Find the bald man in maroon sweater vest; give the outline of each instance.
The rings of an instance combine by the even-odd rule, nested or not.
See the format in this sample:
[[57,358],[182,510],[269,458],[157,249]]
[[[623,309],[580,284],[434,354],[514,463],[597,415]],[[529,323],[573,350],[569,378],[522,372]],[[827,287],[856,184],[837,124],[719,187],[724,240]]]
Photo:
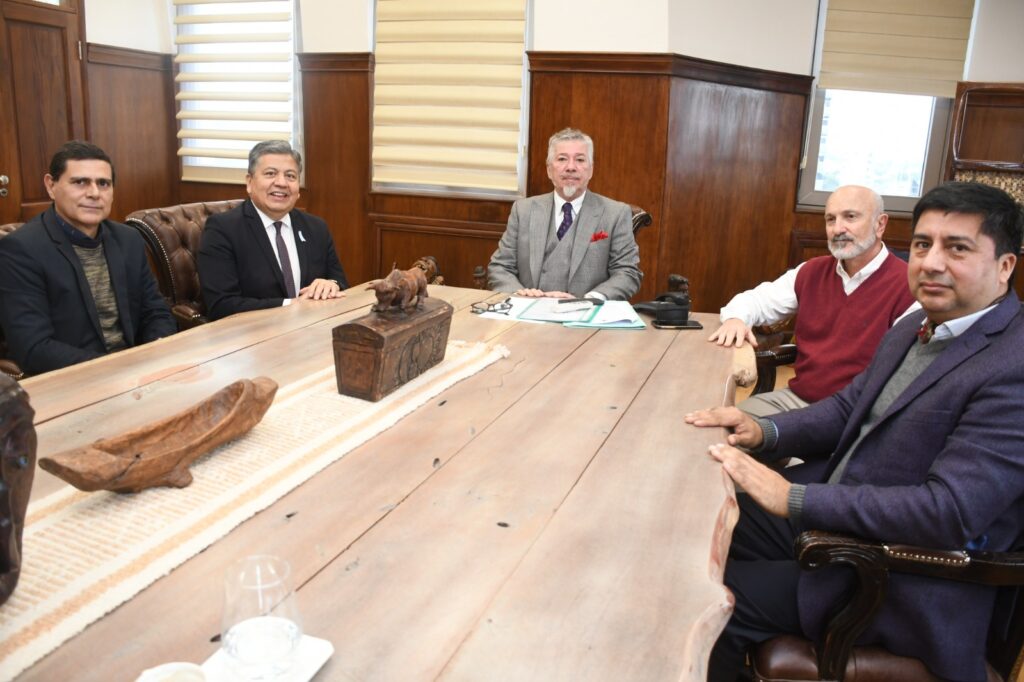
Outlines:
[[880,195],[869,188],[851,185],[838,188],[830,196],[825,207],[825,226],[831,255],[810,259],[776,279],[736,295],[721,311],[722,324],[709,341],[738,347],[747,341],[757,346],[751,327],[781,322],[799,311],[796,321],[797,358],[788,388],[752,396],[737,406],[756,417],[800,408],[829,396],[847,385],[870,361],[882,336],[901,316],[918,307],[907,285],[907,264],[887,251],[881,239],[888,221]]

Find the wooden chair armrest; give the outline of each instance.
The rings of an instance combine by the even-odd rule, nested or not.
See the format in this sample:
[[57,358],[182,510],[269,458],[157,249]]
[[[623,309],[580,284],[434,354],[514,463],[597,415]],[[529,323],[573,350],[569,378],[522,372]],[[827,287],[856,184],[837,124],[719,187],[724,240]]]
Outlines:
[[187,304],[178,304],[171,307],[172,314],[179,326],[179,330],[183,331],[204,324],[208,323],[208,319],[197,311],[191,306]]
[[16,380],[19,380],[25,377],[24,373],[18,365],[12,360],[4,358],[5,359],[0,359],[0,372]]
[[1001,553],[960,550],[940,550],[862,540],[854,537],[820,531],[806,531],[795,540],[795,553],[802,568],[812,570],[828,565],[844,564],[853,568],[857,577],[857,585],[848,603],[831,618],[826,629],[824,645],[819,652],[819,669],[823,679],[839,679],[846,666],[854,643],[873,617],[884,597],[890,571],[996,586],[1024,585],[1024,552]]
[[796,344],[783,344],[754,351],[758,379],[752,392],[753,395],[774,390],[776,379],[776,367],[794,363],[796,356]]
[[767,348],[762,349],[755,351],[755,357],[759,366],[764,365],[774,367],[795,363],[797,348],[796,344],[783,344]]

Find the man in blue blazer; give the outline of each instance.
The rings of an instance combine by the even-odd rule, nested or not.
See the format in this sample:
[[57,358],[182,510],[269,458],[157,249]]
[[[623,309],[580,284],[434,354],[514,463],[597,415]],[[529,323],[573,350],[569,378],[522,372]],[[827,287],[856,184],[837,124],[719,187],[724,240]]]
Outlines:
[[197,264],[202,293],[209,317],[215,320],[235,313],[287,305],[298,299],[320,300],[341,297],[348,284],[326,224],[322,219],[293,208],[299,198],[300,155],[287,141],[273,140],[259,143],[250,151],[246,181],[249,200],[232,210],[209,217],[202,234]]
[[[829,568],[803,573],[793,558],[792,540],[802,528],[839,531],[874,540],[949,549],[1016,550],[1024,539],[1024,312],[1010,284],[1021,244],[1022,208],[1001,190],[974,183],[947,183],[928,192],[914,208],[908,279],[923,312],[909,315],[885,335],[870,366],[839,393],[804,409],[755,420],[733,408],[718,408],[686,415],[688,424],[730,427],[729,443],[712,446],[710,453],[744,491],[724,579],[736,598],[733,616],[712,652],[709,680],[734,680],[746,646],[781,633],[795,633],[819,640],[831,605],[853,584],[849,568]],[[861,640],[923,661],[935,675],[954,680],[985,680],[985,641],[996,597],[995,588],[893,573],[885,601]],[[802,457],[817,474],[801,485],[759,462],[786,456]],[[753,448],[754,458],[733,446]]]
[[72,141],[62,146],[53,157],[43,182],[54,205],[0,241],[0,322],[12,357],[27,374],[37,374],[75,364],[175,333],[177,327],[150,271],[142,238],[130,227],[108,220],[114,193],[114,171],[112,161],[102,149],[88,142]]
[[550,137],[547,158],[547,173],[554,186],[554,193],[520,199],[513,204],[507,227],[488,266],[488,282],[491,289],[523,296],[578,297],[625,300],[633,296],[639,288],[642,277],[639,267],[639,250],[632,233],[630,206],[586,190],[593,171],[593,143],[590,137],[578,130],[567,128]]

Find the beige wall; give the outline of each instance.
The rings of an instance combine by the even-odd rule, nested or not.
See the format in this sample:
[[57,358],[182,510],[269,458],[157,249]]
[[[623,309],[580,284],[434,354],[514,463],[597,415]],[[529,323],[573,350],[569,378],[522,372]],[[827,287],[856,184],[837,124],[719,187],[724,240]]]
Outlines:
[[969,54],[965,70],[965,80],[989,82],[1015,82],[1024,80],[1024,0],[976,0],[975,10],[976,20],[973,29]]
[[811,75],[819,0],[729,0],[725,2],[708,2],[704,0],[671,0],[668,22],[670,28],[669,51],[678,54],[745,66],[797,74]]
[[557,0],[532,0],[532,44],[529,49],[541,51],[628,52],[664,53],[669,51],[668,6],[678,0],[590,0],[586,3]]
[[172,52],[171,5],[170,0],[86,0],[86,40],[91,43],[167,53]]
[[299,0],[299,10],[301,31],[298,51],[311,53],[324,52],[372,52],[372,30],[375,2],[371,0]]
[[[591,0],[584,4],[553,0],[531,0],[532,26],[530,49],[543,51],[666,52],[765,69],[802,74],[810,74],[819,0],[605,0]],[[977,18],[965,75],[968,80],[993,81],[1024,81],[1024,42],[1019,35],[1024,23],[1024,0],[977,0]],[[170,0],[86,0],[87,41],[95,43],[160,52],[171,52]],[[372,52],[373,0],[299,0],[301,52]]]

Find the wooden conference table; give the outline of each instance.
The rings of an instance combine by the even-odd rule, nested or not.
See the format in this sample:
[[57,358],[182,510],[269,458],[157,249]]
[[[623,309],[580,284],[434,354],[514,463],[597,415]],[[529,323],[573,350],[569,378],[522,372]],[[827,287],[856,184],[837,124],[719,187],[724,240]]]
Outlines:
[[[171,660],[202,662],[214,652],[220,627],[223,569],[242,555],[270,551],[291,561],[305,632],[332,641],[336,651],[315,680],[703,680],[707,656],[730,611],[730,597],[721,584],[721,569],[736,514],[731,484],[705,448],[723,437],[718,429],[696,429],[681,422],[687,410],[733,401],[733,353],[706,342],[707,332],[590,330],[482,319],[469,313],[469,304],[492,294],[476,290],[432,286],[429,292],[456,307],[450,338],[503,344],[512,354],[456,385],[338,461],[86,629],[19,676],[18,680],[133,680],[142,669]],[[177,412],[237,378],[268,375],[284,386],[331,357],[331,328],[368,311],[372,294],[354,286],[346,298],[241,315],[89,363],[24,381],[35,409],[40,456],[84,444]],[[65,484],[37,469],[33,500]],[[695,315],[708,327],[716,322],[711,315]]]

